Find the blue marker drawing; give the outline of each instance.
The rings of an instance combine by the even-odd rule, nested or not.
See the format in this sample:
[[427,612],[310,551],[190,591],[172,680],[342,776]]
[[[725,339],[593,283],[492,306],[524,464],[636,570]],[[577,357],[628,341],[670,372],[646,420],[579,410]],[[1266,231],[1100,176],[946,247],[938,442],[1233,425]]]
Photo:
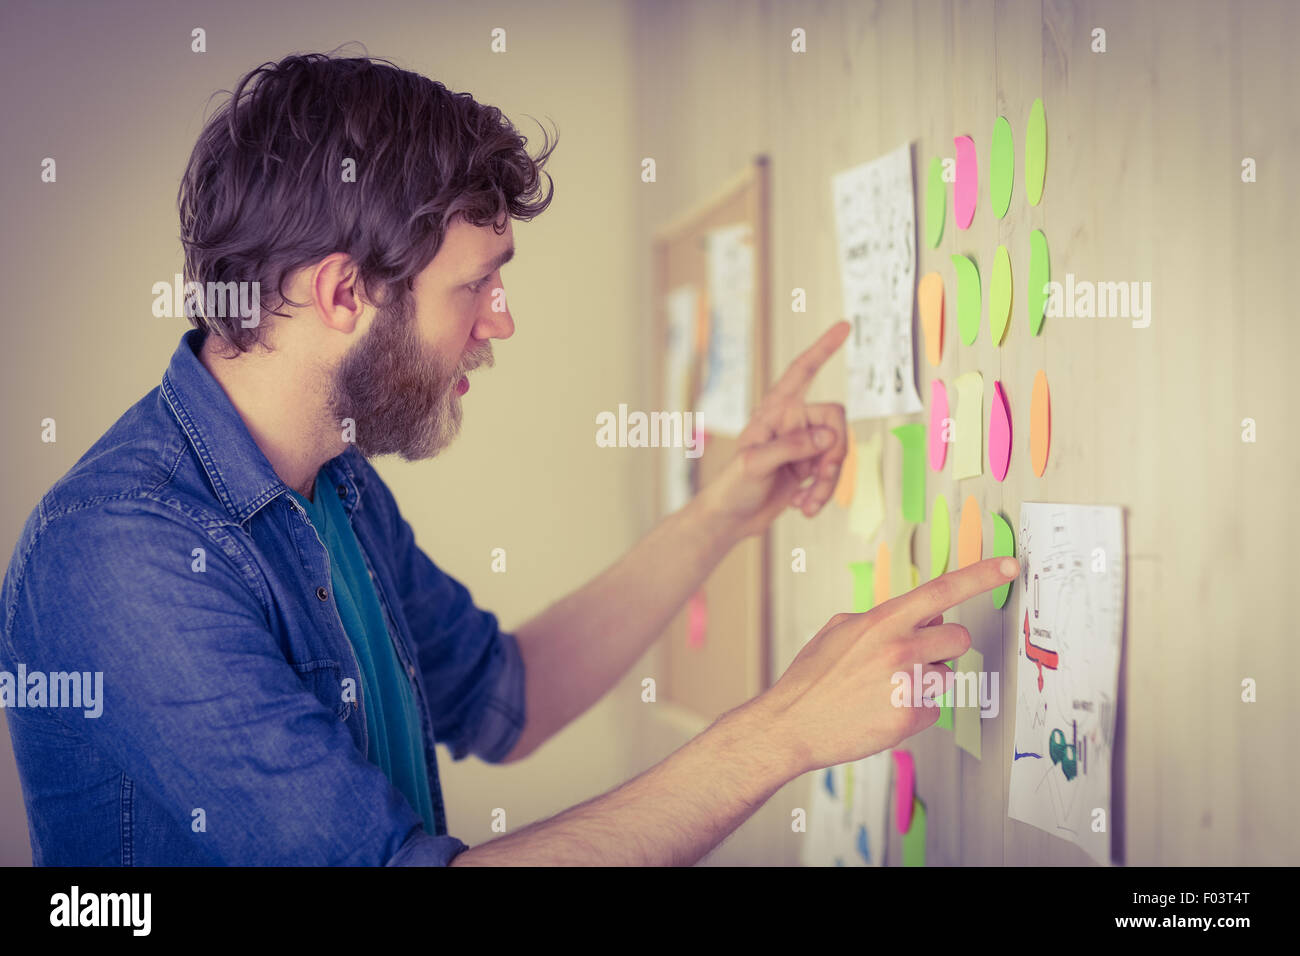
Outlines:
[[1028,752],[1019,752],[1017,748],[1014,754],[1013,761],[1025,757],[1032,757],[1042,759],[1042,755],[1040,754]]
[[868,836],[865,826],[860,825],[858,830],[857,847],[858,851],[863,858],[865,862],[870,863],[871,859],[869,851]]
[[825,772],[824,781],[824,785],[827,792],[834,798],[835,793],[831,769],[827,768]]

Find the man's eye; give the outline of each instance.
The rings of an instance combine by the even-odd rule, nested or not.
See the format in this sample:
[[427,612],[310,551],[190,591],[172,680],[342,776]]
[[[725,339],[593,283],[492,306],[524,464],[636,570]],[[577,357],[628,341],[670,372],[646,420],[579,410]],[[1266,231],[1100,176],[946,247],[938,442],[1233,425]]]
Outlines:
[[470,290],[475,294],[480,293],[490,280],[492,276],[487,276],[475,283],[469,286]]

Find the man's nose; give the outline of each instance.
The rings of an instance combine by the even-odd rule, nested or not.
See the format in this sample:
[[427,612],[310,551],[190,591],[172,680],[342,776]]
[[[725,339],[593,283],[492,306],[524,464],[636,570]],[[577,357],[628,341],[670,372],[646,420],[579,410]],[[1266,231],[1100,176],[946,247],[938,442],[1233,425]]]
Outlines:
[[[479,322],[476,331],[480,338],[488,338],[507,339],[513,335],[515,330],[514,323],[502,289],[499,299],[495,297],[489,302],[484,316]],[[500,312],[494,306],[500,302]]]

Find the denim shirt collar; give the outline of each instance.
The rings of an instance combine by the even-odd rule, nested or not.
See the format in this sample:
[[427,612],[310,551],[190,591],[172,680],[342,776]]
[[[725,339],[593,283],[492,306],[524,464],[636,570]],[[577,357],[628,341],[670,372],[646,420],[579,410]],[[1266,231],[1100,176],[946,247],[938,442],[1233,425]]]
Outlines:
[[[161,392],[194,449],[221,504],[236,522],[243,525],[261,508],[288,490],[252,437],[224,390],[197,357],[206,333],[193,328],[183,335],[162,378]],[[364,484],[356,446],[352,446],[322,466],[321,473],[338,489],[346,511],[350,516],[357,503]]]

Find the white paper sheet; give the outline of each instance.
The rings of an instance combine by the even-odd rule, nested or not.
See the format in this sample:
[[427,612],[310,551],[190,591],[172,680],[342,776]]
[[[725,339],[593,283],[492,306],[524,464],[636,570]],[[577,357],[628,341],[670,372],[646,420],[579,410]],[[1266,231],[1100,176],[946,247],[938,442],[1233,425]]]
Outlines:
[[803,864],[809,866],[881,866],[885,863],[892,760],[886,751],[858,761],[829,768],[809,775],[812,789],[808,808],[808,830],[801,857]]
[[[684,413],[692,410],[689,399],[689,377],[695,350],[698,291],[694,286],[684,285],[671,291],[666,298],[667,317],[664,347],[664,385],[665,405],[663,411]],[[693,495],[692,474],[694,459],[688,457],[678,447],[660,450],[663,472],[663,505],[665,513],[673,513],[687,504]]]
[[1016,719],[1009,797],[1009,816],[1075,843],[1101,864],[1110,863],[1111,829],[1111,769],[1123,625],[1125,562],[1122,513],[1119,508],[1061,504],[1025,503],[1021,505],[1018,549],[1022,565],[1017,607]]
[[751,333],[754,314],[754,251],[748,223],[713,230],[706,235],[709,314],[710,320],[707,363],[701,395],[697,407],[703,429],[709,433],[735,437],[749,422],[749,381],[752,365]]
[[886,155],[832,176],[832,189],[842,287],[844,315],[854,326],[846,345],[847,387],[846,410],[848,421],[921,411],[922,405],[915,385],[912,328],[916,268],[914,194],[909,144]]

